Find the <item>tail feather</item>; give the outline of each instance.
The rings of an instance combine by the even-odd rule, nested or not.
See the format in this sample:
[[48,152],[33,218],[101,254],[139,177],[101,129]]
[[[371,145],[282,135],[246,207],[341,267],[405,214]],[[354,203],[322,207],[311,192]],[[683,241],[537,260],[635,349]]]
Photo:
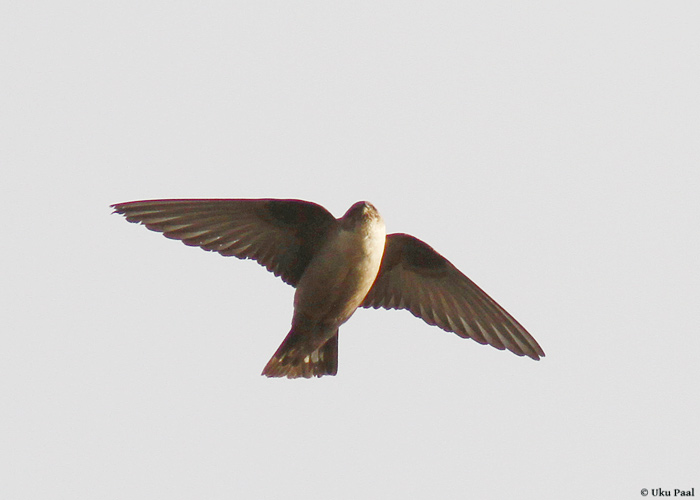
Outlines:
[[269,377],[305,378],[318,377],[326,375],[336,375],[338,363],[338,333],[336,329],[335,334],[324,344],[310,354],[306,354],[301,348],[299,337],[292,332],[285,339],[263,370],[262,375]]

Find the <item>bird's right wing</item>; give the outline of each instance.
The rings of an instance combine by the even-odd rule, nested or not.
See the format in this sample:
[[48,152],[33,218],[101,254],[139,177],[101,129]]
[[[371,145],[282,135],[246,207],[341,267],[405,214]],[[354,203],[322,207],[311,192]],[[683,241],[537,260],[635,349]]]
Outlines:
[[124,215],[129,222],[141,223],[151,230],[163,233],[168,238],[177,239],[190,246],[198,246],[205,250],[217,252],[222,255],[255,260],[288,284],[296,286],[311,258],[325,239],[327,232],[336,226],[336,219],[324,208],[314,203],[298,200],[258,199],[172,199],[127,202],[113,205],[114,212]]

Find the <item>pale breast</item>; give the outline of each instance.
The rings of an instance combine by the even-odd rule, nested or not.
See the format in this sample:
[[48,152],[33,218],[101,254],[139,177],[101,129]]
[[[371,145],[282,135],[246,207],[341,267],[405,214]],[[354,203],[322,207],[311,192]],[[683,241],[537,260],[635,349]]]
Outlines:
[[384,223],[374,223],[370,225],[359,227],[352,231],[340,230],[328,241],[310,263],[298,285],[294,300],[295,310],[322,321],[327,321],[341,324],[349,318],[362,301],[371,287],[377,275],[384,249],[385,239]]

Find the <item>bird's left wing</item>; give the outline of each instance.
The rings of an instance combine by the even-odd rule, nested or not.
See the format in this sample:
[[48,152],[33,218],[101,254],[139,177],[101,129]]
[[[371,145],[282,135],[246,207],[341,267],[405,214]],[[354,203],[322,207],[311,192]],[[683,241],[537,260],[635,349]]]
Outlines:
[[513,317],[445,258],[424,242],[408,234],[396,233],[387,236],[385,251],[377,278],[361,305],[367,308],[406,309],[429,324],[434,325],[463,337],[469,337],[482,344],[488,344],[499,349],[506,349],[520,356],[526,355],[536,360],[545,355],[538,343]]
[[112,205],[115,212],[124,215],[129,222],[144,224],[149,229],[162,233],[168,238],[177,239],[190,246],[199,246],[205,250],[218,252],[222,255],[254,259],[288,284],[296,286],[311,258],[325,239],[327,232],[337,224],[336,219],[324,208],[314,203],[298,200],[258,199],[173,199],[137,201]]

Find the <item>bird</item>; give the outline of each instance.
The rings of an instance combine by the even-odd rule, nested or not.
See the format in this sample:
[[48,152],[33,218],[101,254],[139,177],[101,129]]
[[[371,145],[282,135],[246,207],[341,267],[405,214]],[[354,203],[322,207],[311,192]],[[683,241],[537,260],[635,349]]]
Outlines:
[[495,301],[444,257],[422,240],[405,233],[386,234],[385,223],[377,209],[368,201],[360,201],[352,205],[342,217],[337,219],[321,205],[304,200],[267,198],[263,199],[166,199],[125,202],[112,205],[113,213],[124,215],[127,221],[140,224],[169,238],[226,256],[254,260],[296,289],[291,329],[261,373],[267,377],[308,378],[338,374],[338,330],[360,308],[405,309],[428,324],[501,350],[506,349],[517,355],[538,360],[546,354],[531,334]]

